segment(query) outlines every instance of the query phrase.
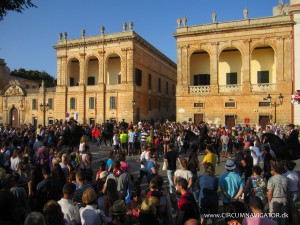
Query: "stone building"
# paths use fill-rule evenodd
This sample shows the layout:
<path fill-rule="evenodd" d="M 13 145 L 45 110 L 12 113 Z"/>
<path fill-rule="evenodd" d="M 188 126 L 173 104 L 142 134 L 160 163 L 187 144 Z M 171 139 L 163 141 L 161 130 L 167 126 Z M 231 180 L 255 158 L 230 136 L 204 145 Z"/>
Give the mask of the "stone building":
<path fill-rule="evenodd" d="M 193 26 L 182 25 L 179 18 L 175 36 L 177 43 L 177 54 L 178 62 L 177 69 L 176 114 L 177 121 L 190 121 L 199 122 L 203 120 L 208 123 L 223 124 L 230 126 L 237 124 L 260 124 L 264 126 L 269 122 L 284 124 L 294 121 L 294 110 L 291 104 L 291 96 L 294 90 L 293 81 L 296 75 L 298 80 L 300 76 L 295 74 L 300 72 L 293 69 L 295 63 L 293 57 L 295 40 L 300 40 L 299 35 L 293 35 L 295 25 L 294 14 L 299 11 L 293 10 L 300 1 L 292 1 L 290 5 L 283 5 L 280 0 L 278 6 L 273 7 L 273 17 L 248 19 L 248 10 L 244 8 L 244 18 L 238 21 L 218 22 L 216 12 L 212 13 L 212 23 Z"/>
<path fill-rule="evenodd" d="M 57 52 L 57 86 L 53 88 L 45 88 L 43 84 L 37 89 L 25 89 L 20 82 L 13 81 L 4 89 L 0 98 L 0 112 L 2 112 L 2 123 L 12 124 L 16 126 L 25 123 L 43 124 L 47 125 L 55 120 L 59 120 L 74 117 L 80 123 L 102 123 L 106 120 L 129 121 L 136 122 L 143 119 L 152 119 L 164 118 L 175 119 L 176 64 L 164 55 L 134 31 L 132 22 L 129 26 L 129 31 L 125 22 L 121 33 L 104 34 L 104 27 L 101 28 L 100 35 L 96 36 L 86 37 L 85 30 L 82 30 L 82 37 L 74 39 L 67 39 L 67 33 L 60 34 L 58 42 L 54 47 Z"/>

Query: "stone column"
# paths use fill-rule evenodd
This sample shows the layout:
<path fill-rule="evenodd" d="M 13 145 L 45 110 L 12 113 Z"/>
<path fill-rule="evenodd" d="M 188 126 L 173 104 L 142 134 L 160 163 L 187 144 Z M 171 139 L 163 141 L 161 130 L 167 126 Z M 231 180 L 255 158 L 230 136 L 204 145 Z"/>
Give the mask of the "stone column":
<path fill-rule="evenodd" d="M 134 61 L 134 49 L 133 47 L 129 47 L 128 49 L 127 47 L 126 62 L 126 81 L 129 82 L 133 82 L 134 80 L 134 63 L 133 65 Z"/>
<path fill-rule="evenodd" d="M 243 40 L 243 49 L 244 55 L 242 55 L 242 75 L 241 73 L 242 77 L 242 92 L 246 94 L 248 94 L 251 92 L 251 88 L 250 71 L 250 59 L 251 61 L 250 54 L 250 48 L 251 40 L 249 39 L 245 40 Z"/>
<path fill-rule="evenodd" d="M 105 61 L 104 56 L 105 58 L 105 52 L 104 50 L 100 50 L 99 52 L 98 50 L 99 56 L 99 69 L 98 80 L 98 84 L 102 84 L 105 83 L 106 79 L 105 78 Z"/>
<path fill-rule="evenodd" d="M 276 83 L 283 81 L 284 73 L 284 38 L 280 37 L 278 37 L 276 41 L 277 50 L 276 57 Z"/>
<path fill-rule="evenodd" d="M 85 123 L 86 117 L 86 97 L 85 99 L 86 94 L 86 90 L 85 85 L 81 84 L 80 84 L 78 88 L 78 94 L 76 96 L 76 109 L 73 111 L 78 113 L 78 122 L 83 123 Z"/>
<path fill-rule="evenodd" d="M 84 85 L 86 82 L 86 76 L 85 61 L 85 53 L 81 53 L 79 54 L 80 56 L 80 62 L 79 60 L 80 68 L 79 83 L 79 85 Z"/>
<path fill-rule="evenodd" d="M 62 56 L 57 56 L 57 85 L 66 85 L 68 84 L 67 73 L 67 56 L 65 55 L 60 55 Z"/>
<path fill-rule="evenodd" d="M 210 84 L 211 90 L 211 94 L 218 94 L 219 90 L 218 92 L 218 53 L 219 43 L 217 42 L 215 43 L 211 43 L 211 50 L 210 67 L 210 79 L 211 83 Z"/>
<path fill-rule="evenodd" d="M 127 83 L 128 78 L 127 69 L 128 61 L 127 63 L 128 53 L 127 49 L 129 48 L 122 48 L 121 51 L 122 51 L 121 62 L 121 83 Z"/>
<path fill-rule="evenodd" d="M 63 81 L 62 74 L 62 58 L 61 56 L 57 56 L 57 85 L 62 85 Z"/>
<path fill-rule="evenodd" d="M 291 58 L 292 52 L 292 46 L 291 42 L 292 40 L 290 36 L 286 36 L 284 40 L 284 46 L 283 44 L 284 50 L 284 68 L 283 67 L 284 71 L 283 77 L 284 81 L 286 81 L 290 82 L 292 79 L 292 56 Z"/>
<path fill-rule="evenodd" d="M 182 85 L 183 83 L 183 79 L 182 81 L 183 76 L 182 71 L 182 49 L 181 45 L 178 45 L 177 48 L 177 62 L 178 60 L 177 69 L 177 85 Z"/>
<path fill-rule="evenodd" d="M 188 53 L 189 45 L 184 45 L 186 46 L 182 47 L 182 64 L 181 62 L 182 68 L 182 81 L 183 85 L 188 86 L 189 86 L 189 80 L 190 76 L 189 65 Z"/>

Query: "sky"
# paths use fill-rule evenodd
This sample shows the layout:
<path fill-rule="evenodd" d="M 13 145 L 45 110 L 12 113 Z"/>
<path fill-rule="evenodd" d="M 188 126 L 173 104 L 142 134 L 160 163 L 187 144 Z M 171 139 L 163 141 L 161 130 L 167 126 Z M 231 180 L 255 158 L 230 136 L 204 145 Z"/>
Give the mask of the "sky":
<path fill-rule="evenodd" d="M 222 22 L 243 19 L 243 9 L 247 6 L 249 13 L 248 18 L 268 17 L 272 15 L 272 7 L 278 5 L 278 0 L 187 0 L 183 1 L 175 0 L 50 0 L 31 0 L 38 7 L 27 9 L 22 13 L 8 12 L 8 14 L 0 23 L 0 58 L 4 59 L 8 67 L 12 70 L 22 68 L 29 70 L 35 70 L 44 71 L 50 74 L 51 76 L 56 77 L 56 50 L 52 47 L 57 44 L 59 33 L 67 32 L 69 39 L 80 38 L 82 29 L 86 30 L 86 36 L 91 36 L 100 35 L 100 26 L 105 26 L 105 33 L 108 34 L 122 31 L 122 26 L 124 22 L 132 21 L 134 25 L 134 31 L 144 38 L 151 44 L 176 63 L 176 41 L 173 35 L 176 31 L 178 17 L 182 18 L 187 16 L 187 26 L 212 23 L 212 12 L 215 11 L 217 16 L 216 22 Z M 283 0 L 284 4 L 289 0 Z"/>

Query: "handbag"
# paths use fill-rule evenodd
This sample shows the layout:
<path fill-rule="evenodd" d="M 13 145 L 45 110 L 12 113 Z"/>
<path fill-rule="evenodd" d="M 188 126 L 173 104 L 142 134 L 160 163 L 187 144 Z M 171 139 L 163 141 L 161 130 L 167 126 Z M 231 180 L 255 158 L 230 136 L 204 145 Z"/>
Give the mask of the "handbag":
<path fill-rule="evenodd" d="M 167 170 L 167 162 L 165 160 L 163 164 L 162 170 Z"/>

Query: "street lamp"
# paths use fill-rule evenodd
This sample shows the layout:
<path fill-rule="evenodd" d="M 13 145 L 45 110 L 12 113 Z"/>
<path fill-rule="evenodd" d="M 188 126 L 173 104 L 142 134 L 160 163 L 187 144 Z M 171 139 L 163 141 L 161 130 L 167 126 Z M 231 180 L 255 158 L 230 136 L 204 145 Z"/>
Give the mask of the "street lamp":
<path fill-rule="evenodd" d="M 42 102 L 39 106 L 41 111 L 43 112 L 43 127 L 45 127 L 46 121 L 45 123 L 46 115 L 46 111 L 50 110 L 49 109 L 49 104 L 48 103 L 45 105 L 42 104 Z"/>
<path fill-rule="evenodd" d="M 263 99 L 266 100 L 270 103 L 270 106 L 275 108 L 275 116 L 274 123 L 276 124 L 277 108 L 277 107 L 282 105 L 284 96 L 283 96 L 281 92 L 279 96 L 278 95 L 279 102 L 277 102 L 275 98 L 274 102 L 272 102 L 272 97 L 269 93 L 268 96 L 265 98 Z"/>

